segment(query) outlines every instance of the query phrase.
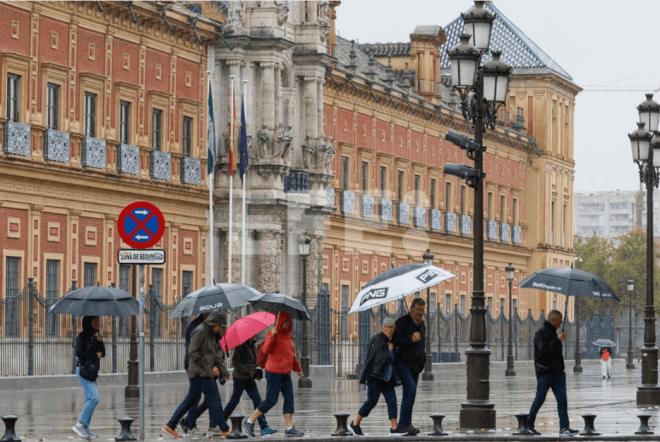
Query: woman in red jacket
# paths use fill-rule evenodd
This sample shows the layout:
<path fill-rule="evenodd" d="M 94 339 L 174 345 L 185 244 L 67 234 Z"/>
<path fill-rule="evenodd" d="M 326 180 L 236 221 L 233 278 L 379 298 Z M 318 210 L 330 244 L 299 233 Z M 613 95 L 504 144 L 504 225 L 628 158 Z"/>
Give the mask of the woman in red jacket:
<path fill-rule="evenodd" d="M 284 311 L 278 313 L 278 320 L 275 328 L 270 330 L 267 334 L 261 351 L 267 358 L 265 366 L 267 385 L 266 397 L 248 419 L 244 421 L 244 428 L 249 435 L 255 437 L 254 424 L 261 415 L 267 413 L 277 402 L 280 391 L 284 397 L 283 412 L 286 425 L 285 436 L 290 437 L 302 437 L 304 433 L 296 429 L 293 424 L 294 403 L 293 388 L 291 377 L 291 371 L 297 372 L 299 377 L 303 377 L 302 369 L 296 357 L 294 345 L 291 333 L 291 317 Z"/>

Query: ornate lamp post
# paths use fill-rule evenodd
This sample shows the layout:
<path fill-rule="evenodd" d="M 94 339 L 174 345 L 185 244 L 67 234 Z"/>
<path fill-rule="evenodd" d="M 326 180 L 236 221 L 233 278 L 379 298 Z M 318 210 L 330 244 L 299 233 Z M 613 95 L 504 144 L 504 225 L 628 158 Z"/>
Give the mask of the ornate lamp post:
<path fill-rule="evenodd" d="M 646 268 L 646 295 L 644 345 L 641 350 L 642 356 L 642 383 L 638 387 L 636 402 L 638 406 L 660 405 L 660 390 L 658 386 L 658 349 L 656 345 L 655 326 L 654 295 L 653 290 L 654 286 L 653 209 L 653 190 L 658 187 L 659 182 L 660 150 L 660 138 L 658 138 L 658 123 L 660 115 L 660 105 L 652 100 L 653 94 L 646 94 L 647 100 L 638 106 L 640 123 L 638 123 L 638 129 L 629 135 L 633 156 L 633 160 L 639 167 L 640 181 L 646 185 L 647 203 L 647 245 Z"/>
<path fill-rule="evenodd" d="M 505 268 L 506 274 L 506 278 L 508 282 L 509 292 L 509 312 L 508 343 L 507 364 L 507 368 L 505 372 L 505 376 L 515 376 L 516 374 L 514 367 L 513 341 L 512 338 L 513 332 L 512 327 L 514 319 L 513 313 L 512 292 L 512 284 L 515 274 L 515 269 L 510 262 L 509 265 Z"/>
<path fill-rule="evenodd" d="M 475 1 L 475 5 L 464 14 L 465 31 L 473 34 L 462 34 L 460 43 L 451 49 L 448 53 L 451 63 L 452 87 L 458 91 L 462 104 L 462 113 L 466 120 L 474 126 L 474 145 L 466 148 L 469 158 L 474 160 L 474 168 L 454 165 L 446 165 L 445 170 L 466 179 L 469 186 L 474 188 L 474 224 L 473 291 L 471 308 L 472 318 L 470 333 L 470 347 L 466 350 L 467 362 L 467 400 L 461 404 L 460 417 L 460 429 L 475 428 L 495 428 L 496 416 L 494 405 L 489 399 L 489 359 L 491 351 L 486 345 L 486 326 L 485 315 L 483 249 L 484 236 L 483 151 L 483 135 L 486 127 L 493 128 L 496 120 L 497 108 L 506 100 L 510 69 L 507 64 L 499 60 L 500 52 L 493 52 L 493 59 L 479 67 L 483 54 L 488 50 L 492 25 L 495 15 L 484 7 L 485 1 Z"/>
<path fill-rule="evenodd" d="M 424 372 L 421 378 L 426 381 L 430 381 L 434 380 L 434 376 L 432 372 L 431 338 L 430 333 L 431 328 L 430 317 L 430 309 L 431 305 L 430 300 L 430 286 L 427 290 L 427 298 L 426 321 L 426 329 L 427 331 L 425 339 L 425 348 L 426 358 Z M 433 265 L 434 260 L 434 256 L 430 249 L 427 249 L 423 257 L 424 264 L 429 265 Z"/>
<path fill-rule="evenodd" d="M 302 320 L 303 332 L 301 366 L 303 370 L 304 377 L 298 379 L 298 388 L 312 388 L 312 381 L 309 375 L 309 369 L 310 363 L 308 343 L 308 333 L 307 320 Z M 306 293 L 307 289 L 306 285 L 307 281 L 307 260 L 310 253 L 310 246 L 311 240 L 304 232 L 299 239 L 299 253 L 302 259 L 302 270 L 303 274 L 302 293 L 302 302 L 305 307 L 307 307 L 306 298 Z"/>
<path fill-rule="evenodd" d="M 634 289 L 635 281 L 632 279 L 627 279 L 627 287 L 629 295 L 629 333 L 628 350 L 628 354 L 626 368 L 629 369 L 634 369 L 636 368 L 633 361 L 634 356 L 633 355 L 632 325 L 632 298 L 634 294 Z"/>

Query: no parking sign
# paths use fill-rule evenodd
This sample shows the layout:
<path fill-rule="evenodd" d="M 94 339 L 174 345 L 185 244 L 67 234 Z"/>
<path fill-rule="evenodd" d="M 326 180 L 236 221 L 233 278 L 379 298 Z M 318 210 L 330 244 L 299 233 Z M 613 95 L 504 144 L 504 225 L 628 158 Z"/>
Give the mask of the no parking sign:
<path fill-rule="evenodd" d="M 123 209 L 119 216 L 117 224 L 118 232 L 125 243 L 134 248 L 141 249 L 149 248 L 157 243 L 161 238 L 165 229 L 165 222 L 162 212 L 154 205 L 145 201 L 139 201 L 130 204 Z"/>

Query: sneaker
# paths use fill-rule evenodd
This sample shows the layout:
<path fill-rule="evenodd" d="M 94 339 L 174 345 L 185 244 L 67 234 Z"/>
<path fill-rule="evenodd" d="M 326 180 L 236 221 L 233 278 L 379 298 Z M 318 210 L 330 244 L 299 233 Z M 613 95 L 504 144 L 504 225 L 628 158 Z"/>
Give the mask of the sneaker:
<path fill-rule="evenodd" d="M 529 434 L 536 436 L 540 436 L 542 434 L 539 432 L 534 428 L 529 428 L 528 431 Z"/>
<path fill-rule="evenodd" d="M 568 428 L 567 428 L 560 430 L 559 434 L 562 436 L 573 436 L 578 435 L 579 431 Z"/>
<path fill-rule="evenodd" d="M 187 418 L 183 417 L 185 418 L 181 418 L 178 423 L 181 427 L 183 431 L 184 434 L 187 434 L 189 430 L 189 426 L 187 420 Z"/>
<path fill-rule="evenodd" d="M 362 431 L 361 427 L 358 425 L 354 425 L 354 422 L 350 422 L 352 423 L 349 426 L 350 430 L 352 431 L 354 435 L 360 436 L 364 436 L 364 434 Z"/>
<path fill-rule="evenodd" d="M 403 427 L 401 428 L 406 431 L 408 434 L 409 435 L 416 435 L 421 431 L 415 427 L 411 424 Z"/>
<path fill-rule="evenodd" d="M 206 435 L 211 436 L 216 436 L 225 437 L 231 433 L 231 430 L 223 431 L 222 431 L 218 425 L 217 425 L 213 427 L 209 427 L 206 433 Z"/>
<path fill-rule="evenodd" d="M 254 423 L 249 422 L 246 418 L 243 422 L 243 426 L 245 430 L 246 433 L 253 437 L 255 437 L 254 427 Z"/>
<path fill-rule="evenodd" d="M 273 434 L 277 432 L 278 431 L 269 427 L 266 427 L 261 429 L 260 433 L 262 436 L 267 435 Z"/>
<path fill-rule="evenodd" d="M 206 434 L 196 426 L 195 427 L 189 428 L 187 430 L 186 434 L 192 436 L 202 437 Z"/>
<path fill-rule="evenodd" d="M 166 424 L 162 428 L 163 431 L 172 436 L 176 438 L 182 438 L 183 436 L 179 434 L 176 430 L 171 428 Z"/>
<path fill-rule="evenodd" d="M 73 426 L 72 425 L 72 430 L 78 435 L 83 438 L 90 438 L 92 437 L 89 433 L 86 428 L 82 423 L 78 422 Z"/>
<path fill-rule="evenodd" d="M 305 433 L 298 430 L 294 427 L 285 430 L 285 436 L 288 437 L 303 437 Z"/>
<path fill-rule="evenodd" d="M 403 436 L 408 434 L 409 432 L 406 428 L 398 427 L 395 429 L 391 429 L 390 431 L 390 435 L 395 436 Z"/>
<path fill-rule="evenodd" d="M 99 438 L 99 435 L 96 433 L 90 430 L 86 425 L 85 430 L 86 428 L 88 435 L 89 433 L 89 437 L 93 439 L 98 438 Z"/>

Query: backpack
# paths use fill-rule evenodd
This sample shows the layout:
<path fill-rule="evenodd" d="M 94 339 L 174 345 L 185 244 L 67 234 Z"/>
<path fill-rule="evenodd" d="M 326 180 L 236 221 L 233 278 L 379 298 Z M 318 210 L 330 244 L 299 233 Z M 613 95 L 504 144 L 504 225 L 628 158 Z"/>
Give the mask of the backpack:
<path fill-rule="evenodd" d="M 266 368 L 265 367 L 268 357 L 268 355 L 264 354 L 263 349 L 264 342 L 262 342 L 257 346 L 256 351 L 256 364 L 262 368 Z"/>

